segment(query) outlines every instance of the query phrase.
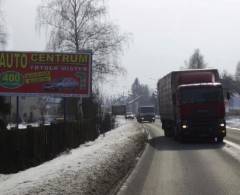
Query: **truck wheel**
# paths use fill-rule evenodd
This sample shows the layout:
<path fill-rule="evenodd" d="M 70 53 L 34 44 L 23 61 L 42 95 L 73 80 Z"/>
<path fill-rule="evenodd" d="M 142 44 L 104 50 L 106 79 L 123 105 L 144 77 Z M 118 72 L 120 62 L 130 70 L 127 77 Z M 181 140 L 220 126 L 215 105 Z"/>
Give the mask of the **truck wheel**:
<path fill-rule="evenodd" d="M 163 130 L 166 129 L 165 126 L 165 121 L 164 120 L 160 121 L 162 122 L 162 128 Z"/>
<path fill-rule="evenodd" d="M 183 137 L 179 131 L 178 132 L 178 127 L 174 127 L 173 132 L 174 140 L 181 142 L 183 141 Z"/>
<path fill-rule="evenodd" d="M 0 132 L 2 130 L 6 130 L 6 126 L 7 127 L 5 122 L 4 121 L 0 119 Z"/>
<path fill-rule="evenodd" d="M 217 143 L 222 143 L 223 141 L 223 137 L 217 137 Z"/>
<path fill-rule="evenodd" d="M 170 137 L 170 134 L 168 130 L 164 130 L 164 136 L 169 137 Z"/>
<path fill-rule="evenodd" d="M 174 135 L 174 140 L 176 141 L 180 141 L 181 143 L 182 139 L 182 136 L 180 135 Z"/>
<path fill-rule="evenodd" d="M 177 141 L 179 140 L 179 137 L 176 135 L 174 135 L 174 140 Z"/>

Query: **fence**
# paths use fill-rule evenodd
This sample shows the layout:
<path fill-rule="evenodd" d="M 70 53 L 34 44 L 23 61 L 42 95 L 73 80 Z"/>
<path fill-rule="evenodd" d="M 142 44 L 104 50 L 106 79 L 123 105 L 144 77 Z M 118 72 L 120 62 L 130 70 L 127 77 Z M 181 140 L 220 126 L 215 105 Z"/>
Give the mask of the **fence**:
<path fill-rule="evenodd" d="M 80 122 L 70 123 L 65 123 L 53 124 L 49 126 L 31 127 L 26 128 L 28 129 L 18 129 L 6 130 L 0 131 L 0 152 L 1 156 L 0 165 L 0 173 L 11 173 L 31 167 L 36 166 L 55 157 L 61 153 L 68 149 L 75 148 L 87 141 L 91 141 L 97 138 L 100 133 L 104 133 L 112 128 L 113 128 L 113 120 L 109 120 L 106 116 L 101 122 L 97 122 L 97 120 L 91 119 L 86 119 Z"/>

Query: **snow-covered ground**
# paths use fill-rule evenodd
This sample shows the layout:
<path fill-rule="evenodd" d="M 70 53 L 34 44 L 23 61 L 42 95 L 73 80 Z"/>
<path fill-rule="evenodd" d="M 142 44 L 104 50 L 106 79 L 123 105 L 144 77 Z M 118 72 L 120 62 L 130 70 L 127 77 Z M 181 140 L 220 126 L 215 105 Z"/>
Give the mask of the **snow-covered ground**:
<path fill-rule="evenodd" d="M 141 150 L 144 148 L 146 136 L 141 126 L 135 122 L 127 122 L 124 118 L 118 119 L 119 127 L 101 136 L 96 140 L 85 144 L 76 149 L 64 153 L 55 159 L 38 166 L 15 174 L 5 175 L 0 175 L 0 195 L 41 194 L 97 194 L 101 195 L 106 194 L 125 176 L 131 167 L 135 164 L 136 158 Z"/>
<path fill-rule="evenodd" d="M 239 128 L 240 130 L 240 116 L 235 116 L 231 117 L 228 117 L 226 121 L 228 127 L 237 128 Z"/>

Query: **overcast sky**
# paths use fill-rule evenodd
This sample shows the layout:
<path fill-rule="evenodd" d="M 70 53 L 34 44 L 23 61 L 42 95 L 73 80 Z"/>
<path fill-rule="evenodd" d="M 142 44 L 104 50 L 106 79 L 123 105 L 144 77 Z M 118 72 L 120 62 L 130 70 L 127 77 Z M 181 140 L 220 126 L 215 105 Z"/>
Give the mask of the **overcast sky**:
<path fill-rule="evenodd" d="M 179 70 L 180 67 L 184 65 L 184 61 L 188 60 L 194 49 L 199 48 L 204 57 L 209 67 L 218 68 L 221 73 L 224 69 L 233 74 L 237 63 L 240 59 L 240 0 L 146 0 L 109 0 L 107 3 L 111 20 L 115 23 L 119 25 L 122 32 L 132 33 L 132 40 L 129 47 L 125 52 L 121 59 L 121 63 L 127 69 L 128 73 L 126 77 L 119 79 L 119 83 L 118 87 L 126 92 L 135 78 L 138 77 L 142 83 L 147 83 L 154 89 L 157 79 L 174 70 Z M 4 5 L 4 9 L 8 32 L 9 32 L 9 41 L 8 50 L 27 50 L 40 51 L 44 49 L 45 43 L 44 36 L 40 36 L 35 29 L 36 6 L 39 4 L 40 0 L 22 0 L 18 2 L 15 0 L 5 0 Z"/>

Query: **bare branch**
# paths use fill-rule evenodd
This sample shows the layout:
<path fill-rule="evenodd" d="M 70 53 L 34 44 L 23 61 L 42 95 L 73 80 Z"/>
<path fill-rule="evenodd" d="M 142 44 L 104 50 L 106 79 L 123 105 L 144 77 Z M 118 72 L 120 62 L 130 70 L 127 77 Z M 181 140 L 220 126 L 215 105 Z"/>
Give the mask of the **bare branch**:
<path fill-rule="evenodd" d="M 120 52 L 122 52 L 124 46 L 128 41 L 129 37 L 125 34 L 120 34 L 118 27 L 106 21 L 106 7 L 103 0 L 43 0 L 38 9 L 38 27 L 41 28 L 46 27 L 50 33 L 49 34 L 49 38 L 47 46 L 48 49 L 56 51 L 78 51 L 81 49 L 92 49 L 94 54 L 93 58 L 93 70 L 96 77 L 107 74 L 116 74 L 125 71 L 119 64 L 118 60 Z"/>
<path fill-rule="evenodd" d="M 1 49 L 5 48 L 5 47 L 7 43 L 7 34 L 5 26 L 5 23 L 3 11 L 2 12 L 1 5 L 2 1 L 0 0 L 0 48 L 3 48 Z"/>

